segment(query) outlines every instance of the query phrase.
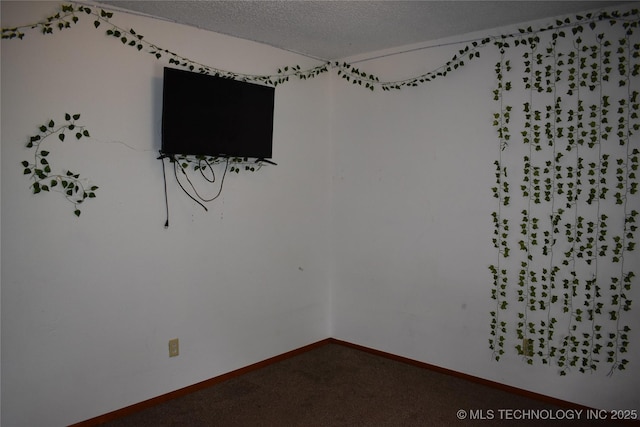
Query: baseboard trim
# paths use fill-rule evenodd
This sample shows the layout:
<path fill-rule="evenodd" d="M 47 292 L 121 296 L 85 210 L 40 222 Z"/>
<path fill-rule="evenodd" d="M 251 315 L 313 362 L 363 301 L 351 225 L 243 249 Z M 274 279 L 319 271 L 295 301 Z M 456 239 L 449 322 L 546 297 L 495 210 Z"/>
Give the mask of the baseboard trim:
<path fill-rule="evenodd" d="M 328 344 L 335 344 L 345 346 L 375 355 L 455 377 L 553 405 L 565 408 L 589 410 L 593 408 L 526 390 L 430 364 L 394 354 L 333 338 L 327 338 L 316 342 L 227 373 L 168 393 L 157 397 L 74 424 L 68 427 L 93 427 L 116 419 L 121 418 L 142 410 L 214 385 L 295 356 Z M 622 423 L 640 425 L 636 421 Z"/>
<path fill-rule="evenodd" d="M 153 406 L 187 395 L 230 379 L 287 359 L 330 343 L 332 339 L 329 338 L 298 348 L 233 371 L 221 375 L 153 398 L 120 409 L 68 426 L 71 427 L 92 427 L 127 416 Z"/>

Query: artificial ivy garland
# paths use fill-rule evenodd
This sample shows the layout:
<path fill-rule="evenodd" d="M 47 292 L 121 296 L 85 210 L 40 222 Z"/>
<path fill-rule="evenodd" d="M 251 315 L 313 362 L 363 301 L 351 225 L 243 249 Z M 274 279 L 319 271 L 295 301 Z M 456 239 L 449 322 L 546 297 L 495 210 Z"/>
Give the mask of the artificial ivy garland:
<path fill-rule="evenodd" d="M 105 31 L 106 35 L 120 41 L 123 45 L 151 55 L 159 60 L 167 57 L 169 63 L 192 71 L 246 81 L 258 82 L 274 86 L 287 82 L 292 76 L 303 80 L 311 78 L 328 71 L 328 64 L 323 64 L 304 71 L 299 65 L 281 67 L 275 75 L 254 75 L 237 73 L 212 67 L 189 59 L 156 45 L 146 40 L 143 35 L 139 34 L 133 29 L 126 29 L 110 23 L 114 13 L 103 10 L 96 12 L 92 8 L 81 5 L 76 8 L 69 4 L 62 4 L 59 12 L 37 23 L 18 27 L 2 28 L 2 39 L 24 39 L 25 31 L 37 29 L 43 34 L 51 34 L 56 30 L 64 30 L 79 22 L 79 18 L 83 13 L 94 18 L 93 26 L 97 29 L 104 24 L 110 27 Z"/>
<path fill-rule="evenodd" d="M 347 81 L 353 84 L 362 86 L 372 91 L 379 87 L 384 90 L 400 89 L 404 87 L 414 87 L 433 80 L 465 65 L 464 58 L 471 60 L 480 56 L 478 49 L 483 45 L 489 43 L 490 39 L 483 39 L 481 43 L 476 40 L 461 50 L 447 63 L 435 70 L 420 76 L 399 81 L 387 82 L 381 82 L 379 78 L 374 75 L 361 70 L 348 63 L 337 61 L 333 63 L 327 62 L 307 70 L 302 70 L 299 65 L 280 67 L 275 75 L 254 75 L 237 73 L 212 67 L 189 59 L 149 42 L 140 34 L 133 29 L 125 29 L 109 22 L 114 13 L 103 10 L 96 12 L 89 7 L 81 5 L 76 8 L 72 5 L 63 5 L 59 12 L 37 23 L 18 27 L 2 28 L 2 39 L 23 39 L 27 30 L 32 29 L 38 29 L 43 34 L 52 34 L 55 29 L 60 30 L 67 29 L 80 20 L 76 12 L 93 16 L 95 29 L 101 27 L 103 23 L 109 26 L 105 34 L 118 40 L 124 45 L 143 51 L 161 60 L 166 55 L 169 63 L 192 71 L 246 81 L 258 82 L 274 86 L 287 82 L 292 77 L 296 77 L 302 80 L 313 78 L 328 71 L 330 66 L 337 69 L 337 74 Z"/>
<path fill-rule="evenodd" d="M 80 118 L 80 114 L 66 114 L 65 116 L 65 124 L 57 126 L 53 120 L 49 120 L 46 124 L 39 126 L 37 134 L 30 137 L 26 147 L 34 150 L 32 161 L 26 160 L 22 162 L 23 173 L 29 176 L 32 181 L 31 187 L 33 194 L 54 191 L 61 193 L 74 207 L 74 213 L 77 217 L 81 215 L 80 205 L 88 198 L 96 198 L 97 185 L 88 186 L 79 174 L 68 170 L 63 173 L 54 173 L 49 162 L 49 151 L 42 149 L 42 144 L 50 137 L 56 134 L 61 142 L 65 140 L 67 132 L 73 133 L 78 140 L 91 136 L 86 127 L 76 123 Z"/>

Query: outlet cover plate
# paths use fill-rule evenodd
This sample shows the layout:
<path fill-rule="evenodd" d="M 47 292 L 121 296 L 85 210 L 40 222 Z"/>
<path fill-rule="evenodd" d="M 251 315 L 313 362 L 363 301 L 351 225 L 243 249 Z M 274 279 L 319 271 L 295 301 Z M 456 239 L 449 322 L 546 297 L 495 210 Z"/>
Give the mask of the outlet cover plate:
<path fill-rule="evenodd" d="M 174 338 L 169 341 L 169 357 L 175 357 L 179 355 L 179 342 L 178 338 Z"/>

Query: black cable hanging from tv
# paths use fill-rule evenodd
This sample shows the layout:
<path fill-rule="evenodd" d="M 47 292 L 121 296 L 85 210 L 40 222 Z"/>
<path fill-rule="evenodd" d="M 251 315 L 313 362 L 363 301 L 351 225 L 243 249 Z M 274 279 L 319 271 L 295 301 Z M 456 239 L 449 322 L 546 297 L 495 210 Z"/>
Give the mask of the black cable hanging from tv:
<path fill-rule="evenodd" d="M 167 228 L 169 227 L 169 209 L 168 200 L 167 185 L 165 167 L 164 160 L 164 156 L 163 157 L 161 153 L 161 157 L 157 158 L 160 159 L 162 163 L 163 176 L 164 186 L 165 199 L 166 215 L 166 221 L 164 227 Z"/>
<path fill-rule="evenodd" d="M 207 199 L 200 195 L 184 170 L 177 162 L 174 162 L 174 174 L 178 183 L 184 192 L 195 201 L 206 211 L 208 211 L 207 207 L 203 203 L 211 202 L 218 198 L 221 194 L 225 178 L 229 164 L 229 157 L 226 157 L 225 167 L 218 192 L 214 197 Z M 189 184 L 192 190 L 196 196 L 192 196 L 183 186 L 178 177 L 178 167 Z M 203 173 L 204 168 L 199 168 L 201 174 L 208 182 L 213 183 L 215 182 L 215 174 L 211 165 L 207 161 L 208 168 L 212 170 L 213 178 L 209 180 Z"/>
<path fill-rule="evenodd" d="M 168 155 L 161 152 L 158 158 L 162 161 L 165 197 L 166 213 L 165 229 L 169 227 L 169 218 L 168 195 L 166 181 L 166 174 L 164 162 L 164 158 L 169 158 L 171 163 L 173 164 L 174 175 L 179 186 L 186 195 L 208 212 L 207 208 L 204 204 L 215 200 L 221 195 L 225 179 L 229 166 L 230 157 L 225 157 L 225 167 L 218 191 L 214 197 L 206 198 L 200 195 L 184 169 L 178 162 L 173 155 Z M 199 159 L 199 169 L 201 174 L 206 181 L 213 183 L 216 181 L 213 165 L 207 159 Z M 195 196 L 190 193 L 179 179 L 178 168 L 180 168 L 180 170 L 184 176 Z M 211 170 L 212 175 L 211 179 L 207 177 L 203 171 L 207 169 Z M 206 164 L 206 168 L 202 167 L 203 160 Z"/>

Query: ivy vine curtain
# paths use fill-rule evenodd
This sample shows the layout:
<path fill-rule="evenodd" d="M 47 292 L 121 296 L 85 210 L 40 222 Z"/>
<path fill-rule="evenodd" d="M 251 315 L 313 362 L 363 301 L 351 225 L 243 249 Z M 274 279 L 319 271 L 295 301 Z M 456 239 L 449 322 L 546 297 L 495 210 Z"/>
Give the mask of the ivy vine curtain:
<path fill-rule="evenodd" d="M 539 363 L 555 365 L 562 375 L 572 371 L 586 372 L 605 368 L 609 373 L 626 368 L 632 303 L 629 297 L 638 262 L 635 247 L 638 217 L 637 176 L 640 141 L 638 113 L 638 82 L 640 39 L 637 33 L 638 15 L 630 13 L 597 16 L 580 16 L 573 20 L 558 21 L 555 26 L 540 30 L 524 29 L 517 35 L 496 39 L 494 45 L 501 55 L 495 67 L 496 79 L 494 125 L 497 131 L 494 196 L 497 204 L 493 217 L 496 263 L 490 266 L 493 279 L 490 346 L 498 360 L 507 352 L 516 352 L 529 364 Z"/>

